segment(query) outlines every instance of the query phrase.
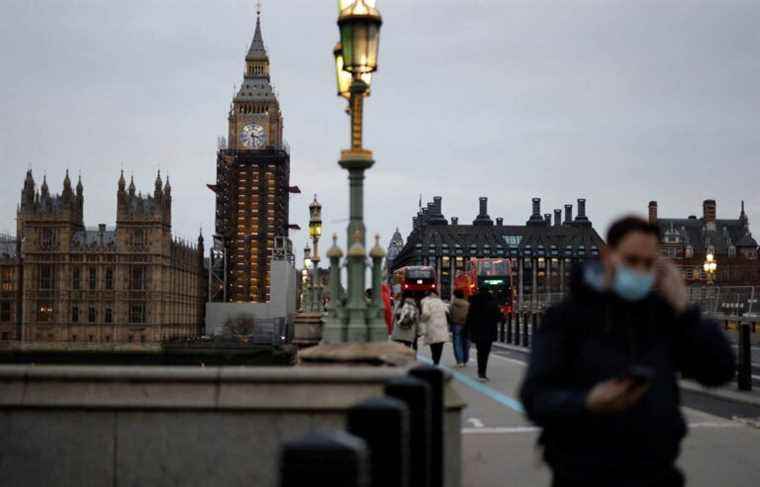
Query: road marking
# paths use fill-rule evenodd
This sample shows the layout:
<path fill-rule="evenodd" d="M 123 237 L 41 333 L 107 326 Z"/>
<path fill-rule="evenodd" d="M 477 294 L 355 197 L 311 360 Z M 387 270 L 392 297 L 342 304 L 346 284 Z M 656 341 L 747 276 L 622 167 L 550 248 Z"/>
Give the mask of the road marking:
<path fill-rule="evenodd" d="M 473 428 L 480 429 L 484 428 L 484 424 L 480 419 L 476 418 L 470 418 L 465 422 L 471 423 L 473 427 Z"/>
<path fill-rule="evenodd" d="M 540 431 L 540 428 L 528 426 L 523 426 L 521 427 L 498 427 L 476 428 L 464 428 L 461 430 L 462 434 L 516 434 L 535 433 Z"/>
<path fill-rule="evenodd" d="M 497 354 L 492 354 L 492 356 L 505 361 L 519 365 L 523 367 L 527 366 L 526 362 L 515 359 L 509 357 L 505 357 Z"/>
<path fill-rule="evenodd" d="M 519 413 L 524 415 L 524 409 L 521 403 L 513 398 L 508 396 L 489 387 L 464 374 L 443 365 L 438 366 L 450 373 L 458 381 L 474 390 Z M 419 356 L 418 360 L 422 361 L 428 364 L 432 364 L 432 360 L 424 356 Z"/>
<path fill-rule="evenodd" d="M 514 427 L 494 427 L 472 428 L 461 428 L 461 434 L 524 434 L 540 432 L 540 428 L 531 426 L 518 426 Z M 697 422 L 688 424 L 690 429 L 708 429 L 735 428 L 747 427 L 741 422 Z"/>

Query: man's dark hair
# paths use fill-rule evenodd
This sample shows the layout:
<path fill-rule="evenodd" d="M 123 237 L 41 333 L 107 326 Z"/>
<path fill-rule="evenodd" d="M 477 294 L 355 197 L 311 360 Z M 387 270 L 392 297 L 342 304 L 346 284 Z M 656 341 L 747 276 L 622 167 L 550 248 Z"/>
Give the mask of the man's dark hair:
<path fill-rule="evenodd" d="M 609 228 L 607 234 L 607 245 L 612 248 L 616 248 L 626 236 L 632 233 L 638 232 L 654 236 L 659 240 L 661 236 L 659 227 L 638 216 L 627 216 L 615 221 Z"/>
<path fill-rule="evenodd" d="M 459 299 L 464 299 L 464 292 L 460 289 L 456 289 L 454 292 L 454 296 Z"/>

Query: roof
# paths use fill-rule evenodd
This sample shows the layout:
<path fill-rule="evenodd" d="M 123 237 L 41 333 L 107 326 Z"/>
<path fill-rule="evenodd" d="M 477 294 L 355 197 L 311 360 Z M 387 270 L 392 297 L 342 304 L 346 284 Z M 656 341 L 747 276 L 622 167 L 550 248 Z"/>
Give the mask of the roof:
<path fill-rule="evenodd" d="M 406 244 L 394 261 L 394 268 L 414 260 L 418 253 L 430 255 L 444 255 L 468 257 L 498 256 L 509 257 L 553 257 L 595 256 L 604 245 L 604 241 L 591 225 L 564 224 L 555 226 L 543 225 L 528 225 L 514 226 L 496 225 L 492 226 L 476 225 L 450 225 L 423 225 L 415 228 L 409 236 Z"/>
<path fill-rule="evenodd" d="M 703 218 L 690 217 L 692 218 L 658 218 L 657 223 L 662 233 L 665 244 L 680 244 L 684 246 L 690 246 L 699 252 L 705 251 L 708 246 L 712 246 L 715 252 L 719 254 L 727 254 L 730 246 L 757 248 L 758 244 L 749 231 L 748 221 L 744 219 L 716 219 L 715 224 L 715 230 L 708 229 Z"/>
<path fill-rule="evenodd" d="M 246 77 L 237 94 L 234 99 L 234 101 L 270 102 L 276 99 L 273 89 L 268 79 L 263 77 L 258 77 L 250 78 Z"/>
<path fill-rule="evenodd" d="M 116 234 L 115 230 L 107 230 L 102 232 L 98 229 L 88 229 L 75 232 L 72 237 L 72 246 L 76 248 L 87 248 L 110 247 L 115 248 L 116 242 Z"/>
<path fill-rule="evenodd" d="M 14 240 L 4 239 L 0 239 L 0 258 L 15 258 L 17 255 L 16 251 L 17 247 L 17 242 Z"/>
<path fill-rule="evenodd" d="M 255 31 L 253 39 L 246 56 L 246 61 L 265 61 L 269 59 L 264 45 L 261 27 L 260 16 L 257 16 Z"/>

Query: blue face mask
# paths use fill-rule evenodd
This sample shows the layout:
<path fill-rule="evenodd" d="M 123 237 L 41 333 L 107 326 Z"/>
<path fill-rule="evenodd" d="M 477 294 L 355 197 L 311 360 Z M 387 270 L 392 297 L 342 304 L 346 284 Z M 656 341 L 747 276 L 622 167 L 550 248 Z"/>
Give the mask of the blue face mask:
<path fill-rule="evenodd" d="M 612 285 L 612 289 L 618 296 L 627 301 L 634 302 L 642 300 L 648 296 L 651 292 L 655 282 L 655 278 L 654 273 L 643 273 L 633 270 L 626 266 L 621 264 L 616 267 L 614 280 Z"/>

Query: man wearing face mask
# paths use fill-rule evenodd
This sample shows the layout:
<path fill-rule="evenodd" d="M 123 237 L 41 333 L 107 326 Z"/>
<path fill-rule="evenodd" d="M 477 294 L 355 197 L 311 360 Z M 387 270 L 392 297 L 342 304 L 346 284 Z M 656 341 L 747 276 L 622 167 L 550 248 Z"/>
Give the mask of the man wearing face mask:
<path fill-rule="evenodd" d="M 601 260 L 578 269 L 571 285 L 571 294 L 564 302 L 548 310 L 541 326 L 534 336 L 532 355 L 519 393 L 528 417 L 543 429 L 538 443 L 543 447 L 544 458 L 553 471 L 553 487 L 582 485 L 586 487 L 674 487 L 684 485 L 684 476 L 674 467 L 687 426 L 680 411 L 678 380 L 681 373 L 707 386 L 718 386 L 731 380 L 735 370 L 734 356 L 727 339 L 717 324 L 704 319 L 698 309 L 689 307 L 687 289 L 676 267 L 659 253 L 659 228 L 638 217 L 625 217 L 610 227 Z"/>

